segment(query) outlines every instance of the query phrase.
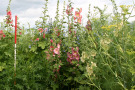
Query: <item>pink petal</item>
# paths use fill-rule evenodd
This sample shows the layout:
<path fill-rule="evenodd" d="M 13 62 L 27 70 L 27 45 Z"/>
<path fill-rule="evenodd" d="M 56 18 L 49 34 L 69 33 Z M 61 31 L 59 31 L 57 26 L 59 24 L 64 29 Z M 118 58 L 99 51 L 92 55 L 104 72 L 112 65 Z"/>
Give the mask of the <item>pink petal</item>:
<path fill-rule="evenodd" d="M 57 48 L 60 49 L 60 44 L 57 44 Z"/>

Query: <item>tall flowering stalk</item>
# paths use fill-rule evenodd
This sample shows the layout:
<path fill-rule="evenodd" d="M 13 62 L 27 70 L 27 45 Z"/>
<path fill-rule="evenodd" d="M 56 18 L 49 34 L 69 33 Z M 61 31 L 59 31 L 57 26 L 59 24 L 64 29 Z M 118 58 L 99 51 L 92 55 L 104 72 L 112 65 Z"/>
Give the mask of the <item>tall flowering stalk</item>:
<path fill-rule="evenodd" d="M 79 11 L 75 11 L 75 15 L 74 20 L 77 20 L 76 24 L 78 22 L 80 25 L 82 21 L 82 14 L 81 16 L 82 8 L 80 8 Z"/>
<path fill-rule="evenodd" d="M 10 8 L 10 6 L 11 0 L 9 0 L 9 2 L 7 10 L 7 14 L 6 23 L 13 26 L 13 22 L 12 15 Z"/>
<path fill-rule="evenodd" d="M 75 51 L 75 48 L 72 47 L 72 53 L 67 52 L 67 60 L 71 65 L 72 63 L 72 61 L 78 61 L 79 62 L 80 57 L 79 52 L 79 48 L 77 46 Z"/>
<path fill-rule="evenodd" d="M 6 36 L 3 32 L 3 30 L 0 30 L 0 41 L 2 37 L 4 38 Z"/>

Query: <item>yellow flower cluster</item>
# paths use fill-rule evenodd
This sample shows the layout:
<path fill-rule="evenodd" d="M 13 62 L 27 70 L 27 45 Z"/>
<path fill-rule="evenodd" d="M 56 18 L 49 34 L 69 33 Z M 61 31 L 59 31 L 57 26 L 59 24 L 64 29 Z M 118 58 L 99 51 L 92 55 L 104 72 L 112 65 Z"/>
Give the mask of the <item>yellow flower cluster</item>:
<path fill-rule="evenodd" d="M 115 25 L 111 25 L 107 26 L 102 26 L 101 28 L 106 30 L 110 30 L 112 28 L 117 26 Z"/>
<path fill-rule="evenodd" d="M 132 5 L 120 5 L 119 7 L 121 8 L 123 13 L 126 14 L 131 14 L 128 12 L 130 8 Z"/>

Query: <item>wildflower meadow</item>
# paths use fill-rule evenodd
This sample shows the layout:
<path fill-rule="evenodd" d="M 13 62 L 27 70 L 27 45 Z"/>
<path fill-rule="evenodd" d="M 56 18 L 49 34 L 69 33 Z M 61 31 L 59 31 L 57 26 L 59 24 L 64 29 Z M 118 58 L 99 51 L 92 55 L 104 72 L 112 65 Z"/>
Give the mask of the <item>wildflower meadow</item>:
<path fill-rule="evenodd" d="M 87 20 L 86 23 L 82 23 L 83 16 L 82 15 L 83 8 L 74 8 L 73 5 L 72 0 L 68 0 L 68 3 L 63 2 L 63 11 L 61 14 L 59 11 L 59 0 L 57 0 L 56 15 L 53 21 L 50 21 L 50 17 L 47 12 L 49 7 L 48 4 L 48 0 L 45 0 L 45 3 L 43 11 L 43 16 L 39 17 L 42 21 L 35 21 L 35 28 L 26 28 L 19 23 L 19 17 L 17 15 L 15 20 L 12 19 L 16 16 L 12 16 L 12 11 L 10 7 L 11 0 L 10 0 L 7 8 L 7 12 L 6 19 L 3 20 L 3 22 L 0 22 L 0 27 L 5 27 L 0 30 L 0 90 L 135 90 L 135 21 L 129 22 L 128 19 L 135 16 L 135 15 L 131 15 L 133 10 L 135 12 L 135 4 L 131 5 L 123 5 L 117 6 L 114 0 L 109 0 L 112 4 L 113 8 L 113 12 L 110 14 L 105 13 L 107 7 L 101 9 L 96 6 L 94 8 L 96 12 L 91 13 L 91 5 L 89 5 L 87 16 Z M 63 18 L 58 18 L 61 16 Z"/>

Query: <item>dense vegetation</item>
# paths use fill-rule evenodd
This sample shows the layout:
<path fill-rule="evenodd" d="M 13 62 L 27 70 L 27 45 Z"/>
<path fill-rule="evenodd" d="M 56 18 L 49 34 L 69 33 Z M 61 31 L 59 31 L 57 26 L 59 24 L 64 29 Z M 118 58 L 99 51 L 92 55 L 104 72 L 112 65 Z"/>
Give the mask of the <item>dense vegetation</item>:
<path fill-rule="evenodd" d="M 48 0 L 46 0 L 44 9 L 43 14 L 42 21 L 36 21 L 36 28 L 31 28 L 27 29 L 18 23 L 17 48 L 17 54 L 16 75 L 14 75 L 14 26 L 11 13 L 10 6 L 10 2 L 7 11 L 7 15 L 5 20 L 0 24 L 2 29 L 0 32 L 0 89 L 3 90 L 21 90 L 28 90 L 26 89 L 35 90 L 52 90 L 50 89 L 64 90 L 68 89 L 69 90 L 99 90 L 129 90 L 127 89 L 134 90 L 135 88 L 135 22 L 128 22 L 128 20 L 131 16 L 131 13 L 135 8 L 134 6 L 127 5 L 122 5 L 119 7 L 116 5 L 114 0 L 110 0 L 113 6 L 113 14 L 105 14 L 106 6 L 104 10 L 94 6 L 96 12 L 92 14 L 90 10 L 91 6 L 89 6 L 89 9 L 86 26 L 82 25 L 82 17 L 81 13 L 83 9 L 79 7 L 74 13 L 73 11 L 72 2 L 69 0 L 67 6 L 64 1 L 63 11 L 61 20 L 59 17 L 59 0 L 58 0 L 57 4 L 57 8 L 55 20 L 53 22 L 47 23 L 50 18 L 47 13 L 48 7 Z M 95 17 L 99 11 L 100 17 Z M 118 12 L 118 8 L 122 9 Z M 90 15 L 93 14 L 93 16 Z"/>

